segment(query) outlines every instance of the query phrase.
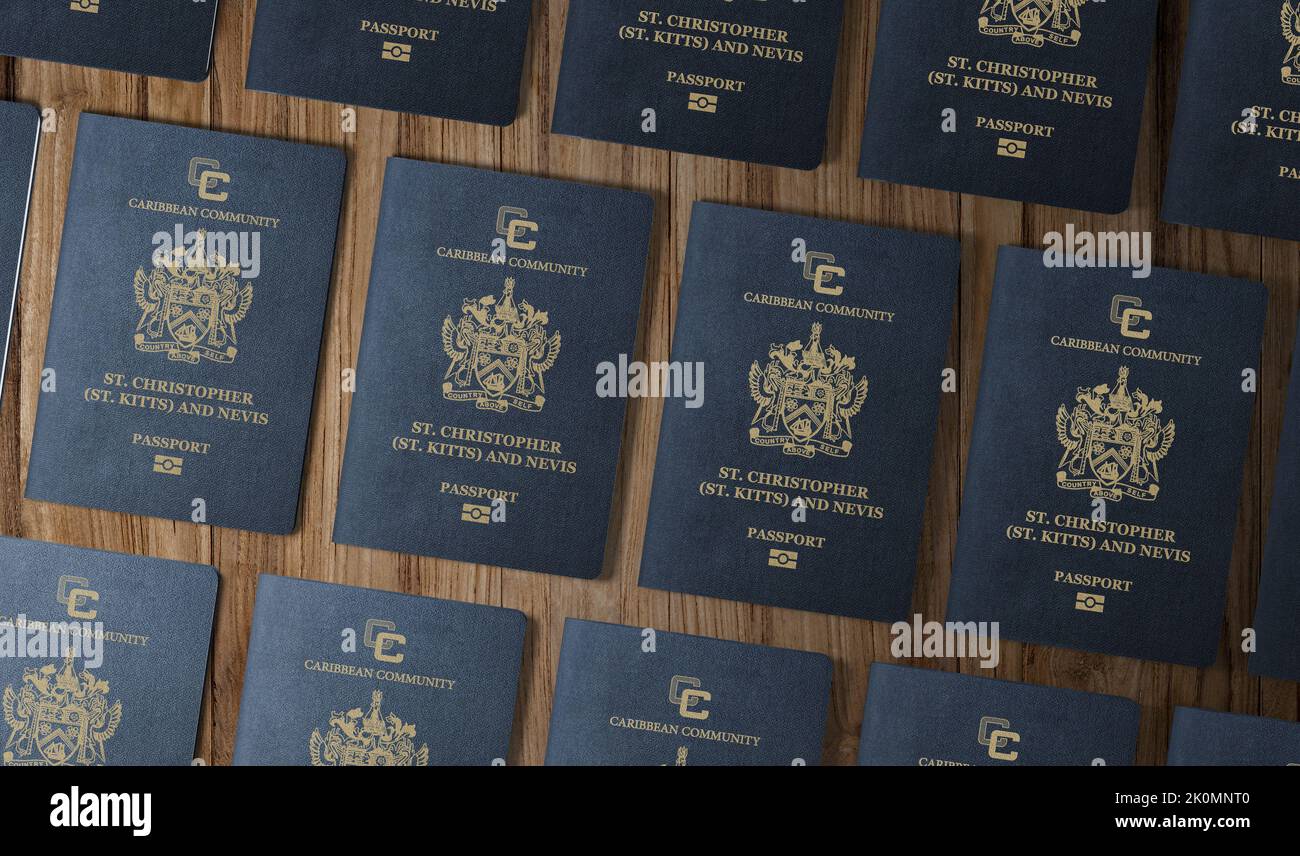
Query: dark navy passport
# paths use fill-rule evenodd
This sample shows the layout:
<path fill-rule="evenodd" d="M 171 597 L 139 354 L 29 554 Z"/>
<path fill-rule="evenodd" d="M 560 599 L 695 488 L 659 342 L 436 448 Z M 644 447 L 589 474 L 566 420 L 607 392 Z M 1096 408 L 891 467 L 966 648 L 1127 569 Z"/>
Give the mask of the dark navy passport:
<path fill-rule="evenodd" d="M 858 174 L 864 178 L 1114 214 L 1128 208 L 1149 64 L 1155 33 L 1158 0 L 1088 3 L 1078 0 L 948 0 L 942 3 L 883 0 Z"/>
<path fill-rule="evenodd" d="M 294 529 L 345 168 L 341 150 L 82 113 L 69 192 L 44 368 L 53 372 L 53 389 L 40 397 L 25 495 L 32 499 L 279 534 Z"/>
<path fill-rule="evenodd" d="M 501 126 L 513 123 L 517 109 L 532 0 L 342 0 L 258 0 L 246 85 L 250 89 Z"/>
<path fill-rule="evenodd" d="M 3 390 L 8 345 L 15 305 L 39 131 L 40 114 L 32 105 L 0 101 L 0 390 Z"/>
<path fill-rule="evenodd" d="M 1127 698 L 879 663 L 871 665 L 859 752 L 860 766 L 1132 766 L 1138 739 L 1140 708 Z"/>
<path fill-rule="evenodd" d="M 820 166 L 826 146 L 828 116 L 843 16 L 843 0 L 818 0 L 808 3 L 713 0 L 660 0 L 651 7 L 636 0 L 572 0 L 569 5 L 564 51 L 552 125 L 552 132 L 604 141 L 807 170 Z"/>
<path fill-rule="evenodd" d="M 599 393 L 597 379 L 601 364 L 616 365 L 633 353 L 644 283 L 652 210 L 649 196 L 620 190 L 393 158 L 388 161 L 334 531 L 335 542 L 588 579 L 601 573 L 626 401 Z"/>
<path fill-rule="evenodd" d="M 504 765 L 512 731 L 526 621 L 523 614 L 514 610 L 262 574 L 259 579 L 233 759 L 236 765 L 311 766 L 455 766 Z"/>
<path fill-rule="evenodd" d="M 128 766 L 191 765 L 205 679 L 218 577 L 212 567 L 0 537 L 0 687 L 4 722 L 0 726 L 0 766 Z"/>
<path fill-rule="evenodd" d="M 208 76 L 218 0 L 9 0 L 0 0 L 0 54 L 197 82 Z"/>
<path fill-rule="evenodd" d="M 696 202 L 689 234 L 673 350 L 673 361 L 705 370 L 702 406 L 670 398 L 665 407 L 640 580 L 642 586 L 877 620 L 901 620 L 910 608 L 946 347 L 959 268 L 959 245 L 951 239 Z"/>
<path fill-rule="evenodd" d="M 1300 241 L 1300 222 L 1294 213 L 1300 202 L 1300 38 L 1300 3 L 1295 0 L 1259 0 L 1237 3 L 1192 0 L 1161 218 L 1169 222 Z"/>
<path fill-rule="evenodd" d="M 1218 712 L 1180 706 L 1175 709 L 1167 761 L 1167 766 L 1300 766 L 1300 724 L 1269 718 Z"/>
<path fill-rule="evenodd" d="M 1267 296 L 1260 284 L 1157 268 L 1144 280 L 1123 269 L 1046 268 L 1041 251 L 1004 247 L 1000 250 L 967 472 L 948 612 L 949 620 L 999 621 L 1003 638 L 1203 667 L 1214 663 L 1221 633 L 1226 584 L 1255 395 L 1243 373 L 1257 372 Z"/>
<path fill-rule="evenodd" d="M 556 681 L 545 764 L 549 765 L 606 766 L 801 766 L 820 764 L 832 677 L 832 661 L 822 654 L 567 618 Z"/>
<path fill-rule="evenodd" d="M 1297 335 L 1283 428 L 1277 459 L 1257 606 L 1253 625 L 1256 632 L 1256 649 L 1249 658 L 1249 670 L 1253 674 L 1300 682 L 1300 335 Z"/>

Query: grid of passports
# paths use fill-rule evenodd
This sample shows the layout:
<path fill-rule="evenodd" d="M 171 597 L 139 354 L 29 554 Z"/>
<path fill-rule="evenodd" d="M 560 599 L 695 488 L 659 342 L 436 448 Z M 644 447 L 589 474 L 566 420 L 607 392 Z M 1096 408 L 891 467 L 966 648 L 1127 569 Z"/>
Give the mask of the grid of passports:
<path fill-rule="evenodd" d="M 864 178 L 1114 214 L 1128 208 L 1157 16 L 1158 0 L 1127 0 L 1123 3 L 1031 2 L 1024 0 L 949 0 L 939 5 L 908 0 L 883 0 L 858 173 Z"/>
<path fill-rule="evenodd" d="M 948 610 L 949 621 L 1000 621 L 1002 637 L 1122 656 L 1200 666 L 1214 663 L 1221 634 L 1228 572 L 1255 396 L 1242 374 L 1258 367 L 1267 296 L 1261 284 L 1156 268 L 1143 280 L 1122 269 L 1046 268 L 1040 251 L 1002 247 L 988 323 Z"/>
<path fill-rule="evenodd" d="M 791 766 L 818 765 L 828 712 L 832 665 L 825 655 L 569 618 L 565 621 L 546 756 L 546 765 L 617 766 Z"/>
<path fill-rule="evenodd" d="M 808 170 L 821 164 L 826 146 L 828 115 L 843 14 L 843 0 L 818 0 L 812 3 L 701 3 L 696 0 L 658 0 L 651 8 L 637 0 L 572 0 L 568 7 L 564 50 L 552 124 L 554 133 L 624 144 Z"/>
<path fill-rule="evenodd" d="M 207 79 L 219 0 L 200 2 L 165 0 L 0 0 L 0 54 L 197 82 Z"/>
<path fill-rule="evenodd" d="M 44 364 L 57 383 L 40 397 L 26 487 L 30 499 L 278 534 L 294 529 L 346 163 L 340 150 L 90 114 L 81 114 Z"/>
<path fill-rule="evenodd" d="M 1300 724 L 1269 718 L 1210 711 L 1186 707 L 1176 707 L 1174 715 L 1167 761 L 1167 766 L 1300 766 Z"/>
<path fill-rule="evenodd" d="M 237 765 L 318 766 L 481 766 L 505 764 L 512 730 L 525 628 L 525 615 L 513 610 L 267 575 L 259 578 L 233 761 Z"/>
<path fill-rule="evenodd" d="M 334 534 L 335 542 L 574 577 L 593 578 L 601 573 L 627 400 L 600 393 L 595 376 L 601 363 L 616 363 L 635 349 L 653 206 L 647 195 L 620 190 L 392 158 L 388 163 L 376 242 Z"/>
<path fill-rule="evenodd" d="M 470 2 L 412 0 L 258 0 L 246 85 L 251 89 L 495 125 L 509 125 L 516 116 L 532 1 L 524 0 L 477 0 Z"/>
<path fill-rule="evenodd" d="M 640 577 L 642 586 L 877 620 L 901 620 L 910 607 L 945 356 L 959 265 L 959 246 L 950 239 L 697 202 L 693 210 L 673 350 L 675 364 L 702 366 L 708 379 L 701 407 L 670 400 L 666 403 Z"/>
<path fill-rule="evenodd" d="M 1140 707 L 1128 698 L 1045 687 L 937 671 L 877 663 L 871 666 L 859 751 L 859 765 L 881 766 L 1124 766 L 1133 764 L 1138 739 Z"/>
<path fill-rule="evenodd" d="M 5 720 L 0 727 L 0 766 L 188 766 L 192 763 L 209 649 L 218 578 L 212 567 L 0 537 L 0 651 L 0 692 Z"/>
<path fill-rule="evenodd" d="M 1293 362 L 1286 403 L 1284 423 L 1274 471 L 1272 503 L 1267 522 L 1267 530 L 1257 605 L 1253 625 L 1256 635 L 1256 648 L 1249 658 L 1249 670 L 1252 674 L 1300 682 L 1300 551 L 1300 361 L 1300 332 L 1293 350 Z"/>
<path fill-rule="evenodd" d="M 0 101 L 0 393 L 3 389 L 8 345 L 17 296 L 18 283 L 39 134 L 39 111 L 31 105 Z"/>
<path fill-rule="evenodd" d="M 1293 0 L 1257 0 L 1241 3 L 1193 0 L 1163 199 L 1163 221 L 1300 241 L 1300 220 L 1294 214 L 1300 199 L 1300 40 L 1300 5 Z"/>

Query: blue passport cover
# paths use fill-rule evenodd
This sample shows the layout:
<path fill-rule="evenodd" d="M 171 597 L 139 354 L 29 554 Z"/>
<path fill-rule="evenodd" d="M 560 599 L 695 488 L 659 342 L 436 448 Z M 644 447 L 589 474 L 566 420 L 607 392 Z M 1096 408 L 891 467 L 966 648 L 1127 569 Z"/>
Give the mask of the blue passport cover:
<path fill-rule="evenodd" d="M 549 765 L 592 766 L 800 766 L 820 764 L 832 677 L 832 661 L 821 654 L 568 618 L 565 623 L 545 763 Z"/>
<path fill-rule="evenodd" d="M 424 0 L 258 0 L 246 85 L 250 89 L 501 126 L 508 125 L 516 118 L 532 0 L 449 0 L 433 3 Z"/>
<path fill-rule="evenodd" d="M 3 389 L 8 346 L 19 282 L 19 277 L 39 132 L 40 114 L 34 106 L 0 100 L 0 393 Z"/>
<path fill-rule="evenodd" d="M 875 662 L 871 667 L 859 749 L 860 766 L 1126 766 L 1134 764 L 1141 708 L 1126 698 Z"/>
<path fill-rule="evenodd" d="M 218 0 L 198 2 L 191 0 L 0 0 L 0 54 L 197 82 L 208 77 Z"/>
<path fill-rule="evenodd" d="M 519 611 L 263 574 L 259 579 L 233 759 L 235 765 L 314 766 L 469 766 L 504 765 L 512 732 L 526 620 Z"/>
<path fill-rule="evenodd" d="M 960 253 L 958 242 L 945 238 L 696 202 L 689 233 L 672 360 L 705 367 L 704 406 L 692 408 L 670 398 L 665 407 L 640 580 L 642 586 L 856 617 L 895 621 L 907 615 L 910 605 Z"/>
<path fill-rule="evenodd" d="M 638 0 L 570 0 L 552 132 L 610 142 L 807 170 L 820 166 L 826 146 L 828 116 L 843 16 L 843 0 L 818 0 L 814 3 L 660 0 L 649 9 Z"/>
<path fill-rule="evenodd" d="M 601 573 L 626 401 L 597 395 L 597 366 L 633 352 L 644 284 L 652 210 L 650 197 L 627 191 L 393 158 L 388 160 L 334 532 L 338 543 L 591 579 Z"/>
<path fill-rule="evenodd" d="M 1165 187 L 1161 219 L 1170 222 L 1300 241 L 1300 222 L 1294 213 L 1300 202 L 1300 78 L 1300 4 L 1293 0 L 1255 0 L 1233 3 L 1193 0 Z"/>
<path fill-rule="evenodd" d="M 1175 708 L 1167 761 L 1167 766 L 1300 766 L 1300 724 L 1269 718 L 1218 712 L 1180 706 Z"/>
<path fill-rule="evenodd" d="M 1093 3 L 1076 0 L 947 0 L 941 3 L 883 0 L 858 174 L 864 178 L 1114 214 L 1128 207 L 1157 16 L 1157 0 Z"/>
<path fill-rule="evenodd" d="M 279 534 L 294 529 L 346 161 L 339 150 L 82 113 L 69 193 L 44 367 L 55 372 L 56 388 L 40 397 L 25 495 L 32 499 Z"/>
<path fill-rule="evenodd" d="M 0 537 L 0 675 L 3 714 L 1 766 L 129 766 L 190 765 L 193 759 L 219 575 L 212 567 Z"/>
<path fill-rule="evenodd" d="M 1261 284 L 1157 268 L 1144 280 L 1123 269 L 1046 268 L 1042 251 L 1003 247 L 999 254 L 963 500 L 948 612 L 950 620 L 999 621 L 1003 638 L 1197 666 L 1213 664 L 1221 632 L 1227 578 L 1255 396 L 1242 380 L 1245 370 L 1257 371 L 1267 297 Z"/>
<path fill-rule="evenodd" d="M 1300 333 L 1295 347 L 1284 422 L 1277 458 L 1257 605 L 1253 626 L 1256 632 L 1256 649 L 1249 658 L 1249 669 L 1252 674 L 1300 682 L 1300 358 Z"/>

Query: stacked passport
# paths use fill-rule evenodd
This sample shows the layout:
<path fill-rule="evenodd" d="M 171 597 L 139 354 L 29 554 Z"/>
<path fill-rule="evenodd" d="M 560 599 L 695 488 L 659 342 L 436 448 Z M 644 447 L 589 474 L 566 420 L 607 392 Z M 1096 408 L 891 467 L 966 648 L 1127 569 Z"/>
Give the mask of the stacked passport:
<path fill-rule="evenodd" d="M 3 710 L 2 766 L 147 766 L 192 764 L 219 577 L 213 567 L 117 554 L 0 537 L 0 675 Z"/>
<path fill-rule="evenodd" d="M 3 389 L 9 337 L 17 297 L 18 283 L 39 131 L 39 113 L 34 106 L 0 101 L 0 393 Z"/>
<path fill-rule="evenodd" d="M 1300 724 L 1269 718 L 1209 711 L 1185 707 L 1176 707 L 1174 715 L 1167 764 L 1173 766 L 1300 766 Z"/>

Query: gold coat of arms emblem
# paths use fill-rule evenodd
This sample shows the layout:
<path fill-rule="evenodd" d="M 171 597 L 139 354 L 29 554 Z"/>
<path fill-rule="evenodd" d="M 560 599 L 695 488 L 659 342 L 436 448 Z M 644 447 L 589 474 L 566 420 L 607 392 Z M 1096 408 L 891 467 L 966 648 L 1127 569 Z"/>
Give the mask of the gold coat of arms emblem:
<path fill-rule="evenodd" d="M 1077 46 L 1081 38 L 1081 20 L 1080 9 L 1087 0 L 985 0 L 980 12 L 979 23 L 980 32 L 991 36 L 1010 36 L 1014 44 L 1041 47 L 1048 42 L 1067 47 Z"/>
<path fill-rule="evenodd" d="M 1300 86 L 1300 1 L 1293 5 L 1292 0 L 1283 0 L 1281 11 L 1281 23 L 1283 35 L 1289 46 L 1288 51 L 1284 59 L 1281 73 L 1283 82 L 1292 85 Z"/>
<path fill-rule="evenodd" d="M 371 707 L 367 713 L 357 707 L 344 713 L 334 712 L 330 717 L 328 730 L 323 736 L 319 729 L 313 730 L 309 740 L 309 755 L 312 766 L 427 766 L 429 754 L 427 744 L 415 749 L 416 728 L 393 714 L 383 714 L 381 710 L 383 693 L 377 690 L 372 693 Z"/>
<path fill-rule="evenodd" d="M 135 275 L 133 286 L 136 303 L 142 313 L 137 325 L 134 341 L 136 350 L 148 353 L 164 353 L 171 360 L 197 364 L 204 359 L 219 363 L 233 363 L 238 353 L 236 327 L 247 315 L 253 300 L 253 285 L 241 282 L 239 266 L 230 264 L 220 255 L 207 253 L 205 235 L 201 233 L 193 249 L 178 249 L 150 271 L 140 268 Z"/>
<path fill-rule="evenodd" d="M 767 366 L 755 361 L 750 368 L 748 379 L 750 393 L 757 406 L 750 428 L 750 442 L 757 446 L 782 448 L 784 453 L 809 458 L 820 452 L 835 457 L 847 457 L 853 448 L 851 420 L 860 412 L 868 393 L 867 378 L 855 379 L 856 361 L 832 346 L 822 347 L 823 325 L 814 322 L 808 343 L 771 344 Z"/>
<path fill-rule="evenodd" d="M 1059 487 L 1069 490 L 1088 490 L 1092 496 L 1117 501 L 1126 496 L 1145 501 L 1153 501 L 1159 493 L 1159 462 L 1167 456 L 1175 439 L 1175 422 L 1162 423 L 1163 403 L 1151 398 L 1140 389 L 1129 392 L 1129 368 L 1121 366 L 1115 387 L 1105 384 L 1089 388 L 1077 388 L 1073 410 L 1061 404 L 1056 415 L 1056 433 L 1064 452 L 1059 462 L 1056 480 Z"/>
<path fill-rule="evenodd" d="M 454 401 L 473 401 L 478 408 L 504 413 L 512 408 L 527 412 L 541 412 L 545 403 L 545 375 L 555 364 L 561 350 L 561 335 L 548 333 L 548 312 L 536 310 L 526 299 L 515 303 L 515 279 L 507 277 L 500 300 L 493 295 L 463 301 L 461 318 L 455 322 L 450 315 L 444 321 L 441 333 L 443 350 L 451 361 L 443 377 L 443 398 Z"/>
<path fill-rule="evenodd" d="M 74 657 L 69 653 L 61 668 L 53 663 L 24 670 L 20 687 L 6 686 L 2 698 L 3 716 L 10 732 L 2 753 L 5 766 L 98 766 L 106 764 L 105 745 L 119 727 L 122 716 L 122 702 L 109 703 L 109 683 L 97 678 L 87 669 L 77 672 L 74 667 Z"/>

